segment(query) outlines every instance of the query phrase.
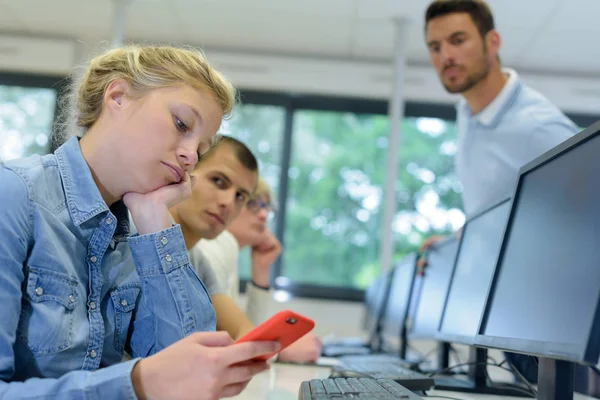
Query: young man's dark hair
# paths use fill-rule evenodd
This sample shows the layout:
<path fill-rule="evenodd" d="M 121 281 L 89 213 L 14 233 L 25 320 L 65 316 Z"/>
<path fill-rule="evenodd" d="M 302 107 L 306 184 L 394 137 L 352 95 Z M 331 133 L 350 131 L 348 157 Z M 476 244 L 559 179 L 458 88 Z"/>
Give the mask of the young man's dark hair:
<path fill-rule="evenodd" d="M 217 148 L 224 145 L 229 146 L 234 150 L 234 153 L 239 162 L 250 171 L 258 171 L 258 163 L 256 157 L 244 143 L 230 136 L 224 135 L 217 135 L 213 141 L 211 148 L 203 154 L 201 156 L 198 160 L 196 167 L 204 160 L 208 159 Z"/>
<path fill-rule="evenodd" d="M 483 0 L 437 0 L 429 5 L 425 15 L 425 29 L 429 21 L 435 18 L 454 13 L 468 13 L 476 26 L 482 38 L 490 31 L 494 29 L 494 21 L 493 16 L 489 7 Z"/>

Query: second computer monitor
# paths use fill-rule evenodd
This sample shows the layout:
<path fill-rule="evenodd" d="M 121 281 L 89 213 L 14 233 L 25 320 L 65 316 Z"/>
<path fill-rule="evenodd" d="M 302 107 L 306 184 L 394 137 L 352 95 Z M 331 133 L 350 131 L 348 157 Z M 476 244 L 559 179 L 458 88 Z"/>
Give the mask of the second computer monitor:
<path fill-rule="evenodd" d="M 445 341 L 471 345 L 475 339 L 499 252 L 510 209 L 510 199 L 505 199 L 471 218 L 464 227 L 446 301 L 438 334 L 438 339 Z"/>

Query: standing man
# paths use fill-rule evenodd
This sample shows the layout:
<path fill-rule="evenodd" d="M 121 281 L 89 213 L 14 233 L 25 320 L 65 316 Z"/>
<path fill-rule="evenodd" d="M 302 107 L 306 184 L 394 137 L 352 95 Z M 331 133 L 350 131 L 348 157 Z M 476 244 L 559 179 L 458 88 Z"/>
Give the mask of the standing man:
<path fill-rule="evenodd" d="M 514 70 L 502 67 L 499 55 L 501 44 L 500 34 L 495 30 L 494 21 L 490 8 L 483 0 L 435 0 L 428 6 L 425 16 L 425 37 L 431 62 L 447 92 L 461 94 L 457 109 L 458 145 L 455 162 L 456 173 L 462 185 L 462 195 L 465 214 L 469 218 L 505 197 L 511 195 L 516 184 L 521 166 L 551 149 L 578 132 L 578 127 L 544 96 L 526 85 Z M 537 365 L 532 357 L 507 353 L 506 357 L 531 381 L 537 381 Z M 438 235 L 426 240 L 421 247 L 421 252 L 438 240 Z"/>
<path fill-rule="evenodd" d="M 493 16 L 487 4 L 481 0 L 436 0 L 429 5 L 425 17 L 425 34 L 431 62 L 446 90 L 451 93 L 459 93 L 462 97 L 457 106 L 458 147 L 455 164 L 456 172 L 463 188 L 464 210 L 468 218 L 511 193 L 517 181 L 519 168 L 578 132 L 578 127 L 553 104 L 541 94 L 525 84 L 514 70 L 502 67 L 499 55 L 501 40 L 500 34 L 495 30 Z"/>

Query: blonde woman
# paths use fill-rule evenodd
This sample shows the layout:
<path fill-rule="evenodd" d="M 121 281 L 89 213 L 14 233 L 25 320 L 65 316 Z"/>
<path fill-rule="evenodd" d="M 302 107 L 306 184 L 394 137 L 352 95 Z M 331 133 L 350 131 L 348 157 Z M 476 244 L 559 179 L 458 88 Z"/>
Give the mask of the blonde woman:
<path fill-rule="evenodd" d="M 74 118 L 82 137 L 71 137 L 52 155 L 0 163 L 0 332 L 0 397 L 15 399 L 89 398 L 94 399 L 214 399 L 238 394 L 254 374 L 268 367 L 263 363 L 239 363 L 277 348 L 275 343 L 252 343 L 231 346 L 232 340 L 226 333 L 206 332 L 215 330 L 215 315 L 209 296 L 190 265 L 180 225 L 173 225 L 168 208 L 190 196 L 194 179 L 190 176 L 199 154 L 208 149 L 224 115 L 230 114 L 235 102 L 234 88 L 196 51 L 170 47 L 130 47 L 110 50 L 91 61 L 73 97 Z M 128 209 L 139 233 L 129 235 Z M 135 358 L 119 364 L 125 350 Z"/>

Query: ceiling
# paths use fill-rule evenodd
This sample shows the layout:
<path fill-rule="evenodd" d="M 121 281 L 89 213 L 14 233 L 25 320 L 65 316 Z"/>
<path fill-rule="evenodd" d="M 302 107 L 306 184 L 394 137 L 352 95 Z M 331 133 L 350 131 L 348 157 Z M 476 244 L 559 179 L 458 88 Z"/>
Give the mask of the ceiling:
<path fill-rule="evenodd" d="M 393 18 L 404 16 L 412 21 L 409 29 L 408 62 L 416 65 L 429 63 L 423 40 L 423 15 L 429 1 L 417 0 L 128 0 L 125 34 L 127 40 L 193 44 L 209 49 L 218 49 L 268 54 L 283 54 L 340 59 L 385 61 L 393 58 Z M 600 50 L 594 42 L 600 35 L 600 24 L 596 23 L 600 11 L 600 0 L 489 0 L 500 33 L 503 40 L 501 55 L 505 65 L 537 73 L 558 73 L 562 75 L 583 76 L 600 79 Z M 0 28 L 3 32 L 72 38 L 88 43 L 111 40 L 116 3 L 123 0 L 0 0 Z"/>

